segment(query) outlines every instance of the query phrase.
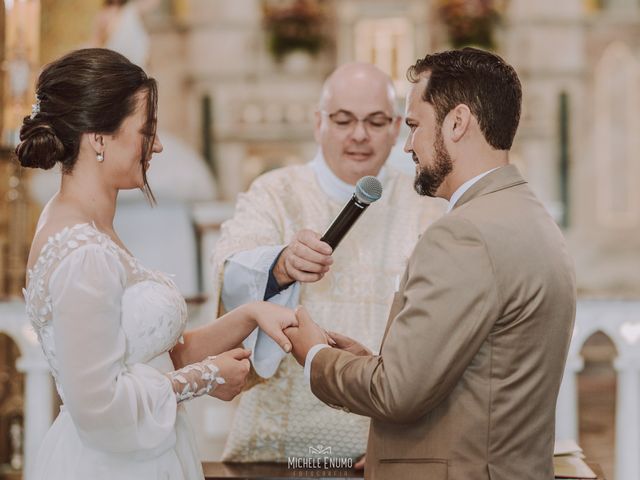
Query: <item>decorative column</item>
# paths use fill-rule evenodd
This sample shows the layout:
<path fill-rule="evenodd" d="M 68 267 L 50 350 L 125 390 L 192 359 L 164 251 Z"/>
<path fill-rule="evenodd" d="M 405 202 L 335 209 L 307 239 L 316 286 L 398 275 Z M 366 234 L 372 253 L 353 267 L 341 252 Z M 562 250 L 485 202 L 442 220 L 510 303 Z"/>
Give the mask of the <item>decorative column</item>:
<path fill-rule="evenodd" d="M 25 385 L 24 400 L 25 404 L 24 413 L 24 480 L 31 480 L 39 447 L 53 420 L 53 387 L 46 359 L 25 358 L 24 355 L 16 364 L 17 369 L 25 374 Z"/>
<path fill-rule="evenodd" d="M 616 415 L 616 443 L 615 476 L 619 479 L 640 479 L 640 458 L 638 454 L 640 450 L 640 356 L 634 355 L 623 355 L 624 350 L 621 350 L 619 358 L 613 363 L 618 375 Z"/>
<path fill-rule="evenodd" d="M 211 260 L 216 244 L 221 234 L 220 229 L 222 223 L 232 217 L 235 208 L 234 204 L 225 202 L 209 202 L 196 204 L 193 209 L 193 217 L 199 236 L 201 267 L 204 294 L 208 297 L 212 296 L 213 281 L 214 275 Z M 215 318 L 216 312 L 212 312 L 213 318 Z"/>
<path fill-rule="evenodd" d="M 584 367 L 584 361 L 579 354 L 571 356 L 567 359 L 562 382 L 559 393 L 556 408 L 556 431 L 555 435 L 557 439 L 572 439 L 577 442 L 579 437 L 578 422 L 578 408 L 577 385 L 576 383 L 577 375 Z"/>

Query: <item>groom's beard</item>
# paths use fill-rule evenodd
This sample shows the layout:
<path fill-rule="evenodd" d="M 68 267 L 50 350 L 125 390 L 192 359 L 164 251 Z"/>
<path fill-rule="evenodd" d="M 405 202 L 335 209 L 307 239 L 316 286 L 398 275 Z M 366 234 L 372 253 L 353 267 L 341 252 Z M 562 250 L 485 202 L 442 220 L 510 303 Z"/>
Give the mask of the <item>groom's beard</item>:
<path fill-rule="evenodd" d="M 453 167 L 452 160 L 446 148 L 441 132 L 438 132 L 436 138 L 434 146 L 434 165 L 430 167 L 429 166 L 421 167 L 418 163 L 418 170 L 414 182 L 414 188 L 419 195 L 424 196 L 435 197 L 438 189 L 444 181 L 448 174 L 452 171 Z"/>

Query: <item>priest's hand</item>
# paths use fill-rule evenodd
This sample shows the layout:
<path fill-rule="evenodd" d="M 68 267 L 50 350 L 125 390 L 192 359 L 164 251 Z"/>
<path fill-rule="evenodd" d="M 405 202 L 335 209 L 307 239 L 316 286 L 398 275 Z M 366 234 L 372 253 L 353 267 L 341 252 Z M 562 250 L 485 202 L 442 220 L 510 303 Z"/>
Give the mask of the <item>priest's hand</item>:
<path fill-rule="evenodd" d="M 333 261 L 331 248 L 327 243 L 320 241 L 321 235 L 311 230 L 304 229 L 297 232 L 289 244 L 282 252 L 273 269 L 274 276 L 279 285 L 283 287 L 297 281 L 311 283 L 318 281 L 328 272 Z"/>
<path fill-rule="evenodd" d="M 301 306 L 296 309 L 296 316 L 298 320 L 298 327 L 287 328 L 284 332 L 292 343 L 292 354 L 300 365 L 304 366 L 307 355 L 310 349 L 317 344 L 328 344 L 332 343 L 323 329 L 320 328 L 311 318 L 309 314 L 304 307 Z"/>
<path fill-rule="evenodd" d="M 333 345 L 334 347 L 351 353 L 357 356 L 369 356 L 374 354 L 370 349 L 353 339 L 344 335 L 331 331 L 326 332 L 333 341 Z"/>

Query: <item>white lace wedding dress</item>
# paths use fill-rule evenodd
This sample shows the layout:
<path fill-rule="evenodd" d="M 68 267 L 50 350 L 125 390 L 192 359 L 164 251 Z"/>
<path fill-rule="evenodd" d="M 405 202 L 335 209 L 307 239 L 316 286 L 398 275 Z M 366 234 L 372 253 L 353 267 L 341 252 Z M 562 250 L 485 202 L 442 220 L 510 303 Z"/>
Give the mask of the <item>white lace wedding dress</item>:
<path fill-rule="evenodd" d="M 103 480 L 202 479 L 203 475 L 194 440 L 183 406 L 178 403 L 171 381 L 164 373 L 175 370 L 168 352 L 181 337 L 186 321 L 186 304 L 172 282 L 163 274 L 145 269 L 139 262 L 91 224 L 79 224 L 63 230 L 49 239 L 29 274 L 25 296 L 28 316 L 37 334 L 64 405 L 41 445 L 34 472 L 33 479 L 62 480 L 85 479 Z"/>

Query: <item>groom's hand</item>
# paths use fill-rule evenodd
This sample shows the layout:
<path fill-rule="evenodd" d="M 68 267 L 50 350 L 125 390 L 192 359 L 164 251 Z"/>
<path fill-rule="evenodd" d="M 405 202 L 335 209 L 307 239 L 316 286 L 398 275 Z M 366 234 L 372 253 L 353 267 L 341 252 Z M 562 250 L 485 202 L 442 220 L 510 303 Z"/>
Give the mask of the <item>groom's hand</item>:
<path fill-rule="evenodd" d="M 298 322 L 298 327 L 291 327 L 284 330 L 285 335 L 290 339 L 292 346 L 292 354 L 300 365 L 304 366 L 307 354 L 314 345 L 321 344 L 330 344 L 324 331 L 313 321 L 304 307 L 300 306 L 295 311 Z"/>
<path fill-rule="evenodd" d="M 351 353 L 357 356 L 369 356 L 374 354 L 370 349 L 353 339 L 344 335 L 331 331 L 326 332 L 333 341 L 333 345 L 334 347 Z"/>

